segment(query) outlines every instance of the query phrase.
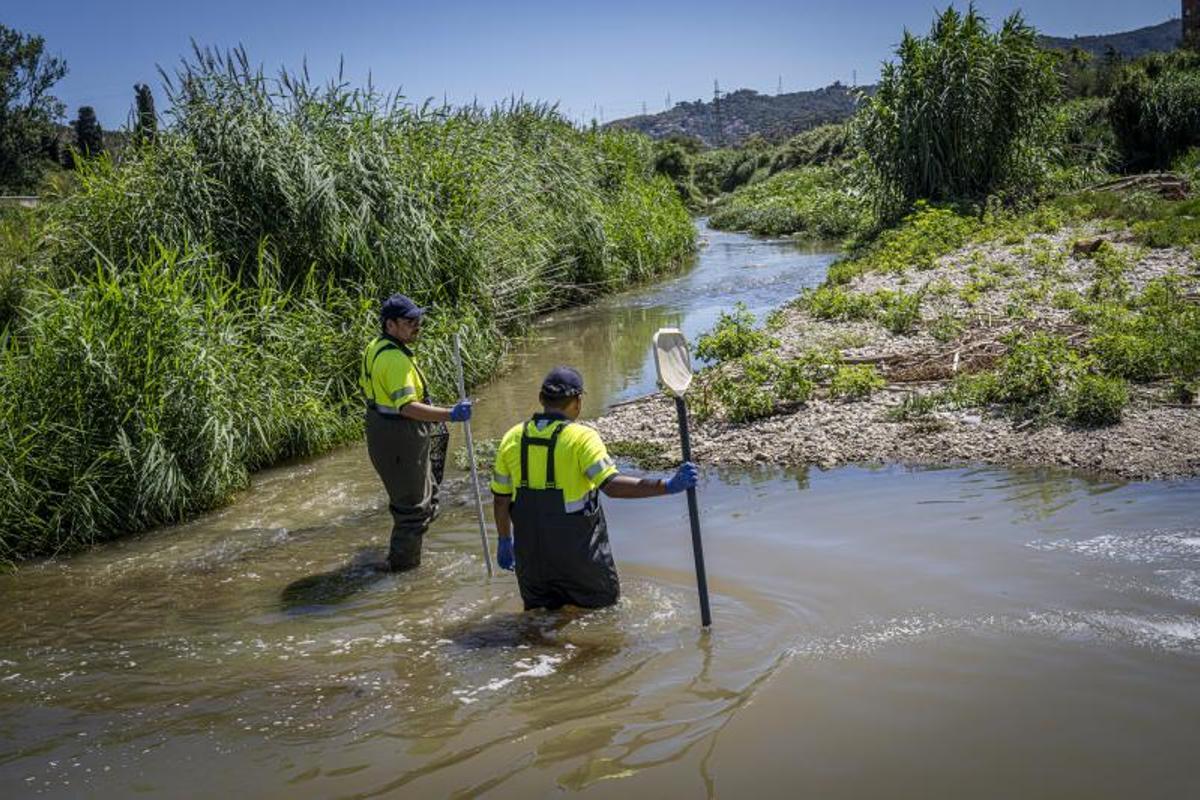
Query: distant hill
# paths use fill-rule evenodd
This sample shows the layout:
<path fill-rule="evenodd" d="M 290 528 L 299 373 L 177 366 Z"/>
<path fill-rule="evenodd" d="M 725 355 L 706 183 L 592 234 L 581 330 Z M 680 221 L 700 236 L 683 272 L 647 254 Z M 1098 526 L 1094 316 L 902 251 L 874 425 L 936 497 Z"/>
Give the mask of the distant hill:
<path fill-rule="evenodd" d="M 1045 48 L 1069 51 L 1074 48 L 1079 48 L 1097 57 L 1104 55 L 1110 47 L 1126 59 L 1136 58 L 1152 52 L 1167 52 L 1176 48 L 1182 36 L 1182 20 L 1172 19 L 1158 25 L 1150 26 L 1130 31 L 1105 35 L 1066 37 L 1041 36 L 1041 43 Z"/>
<path fill-rule="evenodd" d="M 671 109 L 657 114 L 636 116 L 613 121 L 606 126 L 636 130 L 658 139 L 677 134 L 698 138 L 710 146 L 737 144 L 756 133 L 771 141 L 780 141 L 819 125 L 844 121 L 854 113 L 860 91 L 872 91 L 873 87 L 854 89 L 838 82 L 820 89 L 766 96 L 750 89 L 743 89 L 729 93 L 720 99 L 721 133 L 717 132 L 714 102 L 708 101 L 680 102 Z"/>

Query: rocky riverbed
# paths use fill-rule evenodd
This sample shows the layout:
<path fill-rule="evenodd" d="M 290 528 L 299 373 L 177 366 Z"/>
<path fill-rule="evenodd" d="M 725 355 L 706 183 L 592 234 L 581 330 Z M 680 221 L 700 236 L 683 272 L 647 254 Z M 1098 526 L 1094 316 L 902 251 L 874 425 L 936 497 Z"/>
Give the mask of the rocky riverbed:
<path fill-rule="evenodd" d="M 1200 285 L 1195 254 L 1183 248 L 1149 249 L 1134 245 L 1124 233 L 1088 223 L 1007 243 L 974 244 L 938 259 L 931 269 L 861 275 L 845 287 L 848 292 L 921 292 L 920 320 L 907 335 L 894 335 L 877 321 L 833 321 L 818 319 L 801 303 L 788 304 L 772 321 L 773 353 L 786 360 L 817 348 L 837 351 L 846 363 L 876 364 L 887 386 L 857 401 L 832 399 L 820 388 L 803 404 L 779 407 L 777 414 L 745 423 L 732 423 L 720 413 L 692 422 L 694 459 L 704 464 L 817 464 L 825 468 L 848 463 L 904 463 L 918 465 L 982 464 L 1066 467 L 1130 479 L 1175 478 L 1200 474 L 1200 405 L 1172 401 L 1165 382 L 1132 384 L 1120 423 L 1087 428 L 1050 417 L 1023 417 L 1002 406 L 936 409 L 901 420 L 891 411 L 913 397 L 943 392 L 959 373 L 989 367 L 1003 351 L 1003 336 L 1014 331 L 1048 330 L 1075 340 L 1086 351 L 1086 332 L 1072 322 L 1070 295 L 1083 295 L 1101 277 L 1095 250 L 1104 247 L 1124 268 L 1119 278 L 1133 295 L 1153 279 L 1174 273 L 1193 294 Z M 609 442 L 637 442 L 643 448 L 677 460 L 679 451 L 674 404 L 658 394 L 616 407 L 594 423 Z"/>

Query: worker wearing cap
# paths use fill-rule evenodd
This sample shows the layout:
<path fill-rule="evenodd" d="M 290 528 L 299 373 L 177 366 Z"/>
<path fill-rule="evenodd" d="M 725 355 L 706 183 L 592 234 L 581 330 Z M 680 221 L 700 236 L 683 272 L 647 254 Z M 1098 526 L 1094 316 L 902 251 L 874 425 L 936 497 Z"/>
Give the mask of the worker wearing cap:
<path fill-rule="evenodd" d="M 380 314 L 382 333 L 367 346 L 361 362 L 360 384 L 366 403 L 366 435 L 369 456 L 387 491 L 393 523 L 388 558 L 390 568 L 397 571 L 415 568 L 420 562 L 423 537 L 437 511 L 437 493 L 447 436 L 446 421 L 463 422 L 471 417 L 471 401 L 463 400 L 450 409 L 431 405 L 427 381 L 416 363 L 411 347 L 419 339 L 424 309 L 402 294 L 394 294 L 382 303 Z"/>
<path fill-rule="evenodd" d="M 611 497 L 637 498 L 673 494 L 696 485 L 696 466 L 685 462 L 670 480 L 621 476 L 596 430 L 574 422 L 580 414 L 584 380 L 572 367 L 556 367 L 544 378 L 539 397 L 544 410 L 507 431 L 497 451 L 491 485 L 498 536 L 497 563 L 504 569 L 515 569 L 524 607 L 555 609 L 568 604 L 592 609 L 612 605 L 619 598 L 619 581 L 612 557 L 604 513 L 599 500 L 599 491 Z"/>

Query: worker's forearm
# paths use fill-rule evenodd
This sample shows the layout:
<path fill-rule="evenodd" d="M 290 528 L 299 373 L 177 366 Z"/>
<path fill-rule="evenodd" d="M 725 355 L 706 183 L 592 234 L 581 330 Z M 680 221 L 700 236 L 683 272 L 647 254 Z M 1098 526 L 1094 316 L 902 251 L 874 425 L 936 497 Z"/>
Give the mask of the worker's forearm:
<path fill-rule="evenodd" d="M 418 401 L 414 401 L 401 406 L 400 415 L 410 419 L 428 422 L 446 422 L 450 420 L 450 413 L 448 409 L 423 403 Z"/>
<path fill-rule="evenodd" d="M 666 494 L 666 482 L 656 478 L 637 478 L 621 475 L 617 475 L 606 482 L 601 490 L 608 496 L 614 498 L 638 498 L 660 496 Z"/>
<path fill-rule="evenodd" d="M 511 518 L 510 514 L 511 498 L 505 495 L 495 495 L 493 502 L 493 513 L 497 531 L 499 538 L 506 538 L 511 536 Z"/>

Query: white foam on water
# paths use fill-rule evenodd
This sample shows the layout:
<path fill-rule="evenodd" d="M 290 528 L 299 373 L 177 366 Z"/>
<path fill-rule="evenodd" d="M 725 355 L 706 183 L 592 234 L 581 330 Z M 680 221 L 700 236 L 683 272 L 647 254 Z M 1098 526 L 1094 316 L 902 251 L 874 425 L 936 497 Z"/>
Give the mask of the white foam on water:
<path fill-rule="evenodd" d="M 411 637 L 402 632 L 397 630 L 389 633 L 384 633 L 374 637 L 375 647 L 384 647 L 391 644 L 395 644 L 408 643 L 412 641 Z"/>
<path fill-rule="evenodd" d="M 797 644 L 787 650 L 787 656 L 831 660 L 866 657 L 892 646 L 903 645 L 955 632 L 997 630 L 1013 633 L 1037 633 L 1067 640 L 1112 644 L 1122 644 L 1163 651 L 1200 654 L 1200 615 L 1141 615 L 1115 611 L 1088 612 L 1044 611 L 1021 616 L 988 616 L 955 619 L 924 615 L 914 615 L 864 624 L 851 632 L 828 637 L 817 637 Z"/>
<path fill-rule="evenodd" d="M 1117 631 L 1136 643 L 1173 649 L 1182 647 L 1186 648 L 1200 641 L 1200 620 L 1188 617 L 1144 617 L 1122 614 L 1097 614 L 1093 620 L 1099 627 Z"/>
<path fill-rule="evenodd" d="M 1159 563 L 1176 559 L 1195 559 L 1200 553 L 1200 538 L 1194 530 L 1153 530 L 1144 532 L 1108 533 L 1084 540 L 1059 539 L 1030 542 L 1028 547 L 1047 552 L 1064 552 L 1104 559 L 1136 563 Z"/>
<path fill-rule="evenodd" d="M 1028 547 L 1049 552 L 1064 552 L 1126 565 L 1145 565 L 1157 567 L 1151 575 L 1125 576 L 1099 576 L 1100 581 L 1121 592 L 1141 592 L 1191 602 L 1200 602 L 1200 537 L 1194 529 L 1179 530 L 1156 530 L 1120 534 L 1108 533 L 1080 541 L 1064 539 L 1029 543 Z"/>
<path fill-rule="evenodd" d="M 482 685 L 474 688 L 453 690 L 452 694 L 461 702 L 469 704 L 477 701 L 482 693 L 499 691 L 520 680 L 546 678 L 556 673 L 559 666 L 567 660 L 567 655 L 538 654 L 532 657 L 522 658 L 514 662 L 512 666 L 519 670 L 509 675 L 495 678 Z"/>
<path fill-rule="evenodd" d="M 677 629 L 681 620 L 687 617 L 695 602 L 695 595 L 680 588 L 634 577 L 623 581 L 622 594 L 616 608 L 620 618 L 620 627 L 623 632 L 661 633 Z M 590 623 L 586 617 L 576 621 L 583 628 Z"/>
<path fill-rule="evenodd" d="M 1016 629 L 1032 629 L 1066 639 L 1121 644 L 1172 652 L 1200 653 L 1200 618 L 1184 615 L 1161 615 L 1147 616 L 1114 611 L 1084 612 L 1039 612 L 1011 626 Z"/>
<path fill-rule="evenodd" d="M 866 623 L 851 632 L 830 637 L 815 638 L 797 644 L 788 649 L 787 655 L 818 659 L 842 659 L 869 655 L 891 645 L 901 644 L 950 631 L 979 626 L 979 621 L 940 618 L 932 615 L 914 615 L 910 616 Z"/>
<path fill-rule="evenodd" d="M 1162 593 L 1170 597 L 1200 604 L 1200 571 L 1185 569 L 1165 569 L 1156 571 L 1155 575 L 1166 584 L 1162 589 Z"/>
<path fill-rule="evenodd" d="M 516 677 L 546 677 L 556 672 L 555 665 L 562 663 L 564 657 L 544 656 L 538 656 L 536 662 L 532 662 L 528 659 L 523 659 L 518 661 L 513 664 L 524 671 L 517 673 Z"/>

